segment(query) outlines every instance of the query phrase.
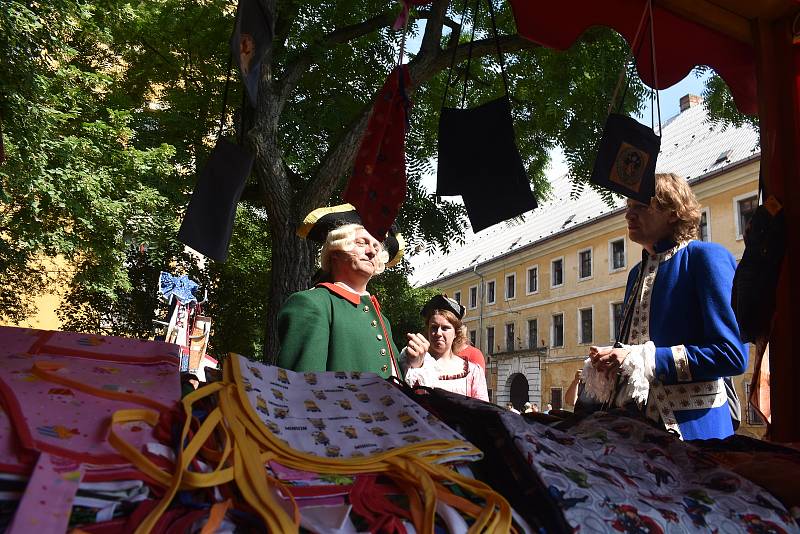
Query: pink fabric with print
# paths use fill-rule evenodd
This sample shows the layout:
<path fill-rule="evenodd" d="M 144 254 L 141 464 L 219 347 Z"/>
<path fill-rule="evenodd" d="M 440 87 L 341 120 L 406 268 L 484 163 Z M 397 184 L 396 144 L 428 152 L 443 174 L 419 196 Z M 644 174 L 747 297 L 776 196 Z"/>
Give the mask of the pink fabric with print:
<path fill-rule="evenodd" d="M 129 464 L 106 442 L 111 414 L 118 410 L 147 407 L 167 411 L 175 405 L 180 396 L 178 347 L 172 344 L 63 332 L 53 332 L 0 326 L 0 396 L 22 446 L 33 451 L 43 451 L 79 462 L 109 467 Z M 156 441 L 150 428 L 145 425 L 129 424 L 118 429 L 121 436 L 140 449 L 148 442 Z M 8 460 L 14 440 L 2 433 L 5 429 L 0 419 L 0 461 Z"/>

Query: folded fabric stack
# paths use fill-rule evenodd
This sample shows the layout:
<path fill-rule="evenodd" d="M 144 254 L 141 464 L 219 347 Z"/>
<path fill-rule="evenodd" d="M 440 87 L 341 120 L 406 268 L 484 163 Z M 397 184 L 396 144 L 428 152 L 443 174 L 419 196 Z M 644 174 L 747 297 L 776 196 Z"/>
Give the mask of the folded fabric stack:
<path fill-rule="evenodd" d="M 440 390 L 415 391 L 369 373 L 345 372 L 298 373 L 229 355 L 221 378 L 180 399 L 178 346 L 169 344 L 89 335 L 0 327 L 0 531 L 101 533 L 156 532 L 419 532 L 572 532 L 583 527 L 595 531 L 665 532 L 717 528 L 726 532 L 798 532 L 798 528 L 786 507 L 770 493 L 716 462 L 725 441 L 709 453 L 643 421 L 620 414 L 601 414 L 570 422 L 522 417 L 484 402 Z M 797 457 L 781 448 L 784 465 Z"/>
<path fill-rule="evenodd" d="M 3 492 L 0 521 L 11 532 L 60 532 L 75 524 L 104 522 L 128 514 L 151 495 L 149 480 L 106 441 L 111 413 L 119 410 L 149 407 L 168 415 L 179 397 L 178 354 L 176 346 L 163 343 L 78 334 L 3 327 L 0 331 L 0 397 L 3 411 L 0 420 L 0 470 L 4 484 L 10 491 Z M 121 426 L 117 431 L 138 448 L 160 440 L 150 428 L 135 423 Z"/>
<path fill-rule="evenodd" d="M 534 528 L 549 532 L 572 532 L 583 528 L 593 532 L 691 532 L 717 529 L 721 532 L 800 532 L 795 517 L 788 509 L 793 503 L 778 500 L 774 495 L 719 462 L 717 457 L 737 443 L 715 440 L 701 445 L 682 441 L 675 435 L 657 427 L 650 421 L 620 413 L 598 413 L 585 418 L 559 422 L 551 417 L 524 417 L 491 405 L 436 389 L 432 394 L 416 397 L 419 402 L 453 426 L 485 452 L 485 458 L 471 466 L 475 473 L 507 498 L 509 502 Z M 764 444 L 783 453 L 783 467 L 789 460 L 788 449 Z M 798 451 L 793 451 L 793 465 L 800 465 Z M 770 465 L 766 456 L 762 466 Z"/>
<path fill-rule="evenodd" d="M 269 531 L 292 532 L 303 526 L 313 531 L 356 531 L 349 512 L 368 530 L 406 532 L 406 524 L 415 531 L 432 532 L 438 516 L 458 516 L 469 531 L 509 531 L 512 517 L 507 501 L 485 484 L 459 474 L 449 466 L 471 462 L 481 456 L 477 449 L 408 399 L 401 390 L 371 373 L 297 373 L 253 362 L 232 354 L 225 363 L 223 381 L 203 387 L 181 401 L 187 414 L 199 407 L 204 414 L 202 421 L 185 420 L 174 470 L 166 471 L 151 462 L 112 429 L 110 440 L 132 463 L 167 489 L 160 503 L 136 530 L 144 532 L 154 527 L 180 488 L 187 491 L 221 486 L 233 500 L 235 508 L 262 522 Z M 152 423 L 157 419 L 157 413 L 123 409 L 113 415 L 114 424 L 138 420 Z M 313 491 L 303 490 L 297 480 L 312 480 Z M 347 502 L 336 498 L 347 494 Z"/>

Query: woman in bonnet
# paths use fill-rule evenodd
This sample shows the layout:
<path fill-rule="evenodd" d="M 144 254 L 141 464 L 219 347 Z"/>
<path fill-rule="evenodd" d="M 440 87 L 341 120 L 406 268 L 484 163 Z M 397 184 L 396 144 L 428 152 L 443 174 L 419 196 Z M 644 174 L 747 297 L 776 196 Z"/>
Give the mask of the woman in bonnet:
<path fill-rule="evenodd" d="M 464 333 L 461 321 L 466 309 L 454 300 L 444 295 L 436 295 L 423 307 L 421 314 L 425 317 L 426 337 L 421 334 L 408 334 L 408 343 L 401 353 L 401 367 L 406 367 L 405 380 L 410 386 L 423 386 L 438 388 L 487 401 L 488 397 L 485 375 L 481 367 L 454 353 L 453 346 L 462 346 Z"/>

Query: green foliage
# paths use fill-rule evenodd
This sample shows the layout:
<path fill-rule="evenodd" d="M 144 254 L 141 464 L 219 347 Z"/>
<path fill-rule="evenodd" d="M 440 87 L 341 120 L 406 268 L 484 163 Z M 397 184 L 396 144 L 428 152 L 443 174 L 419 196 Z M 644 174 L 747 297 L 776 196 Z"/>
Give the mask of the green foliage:
<path fill-rule="evenodd" d="M 74 269 L 62 280 L 68 296 L 60 313 L 67 328 L 141 336 L 149 335 L 152 317 L 166 318 L 155 299 L 157 271 L 185 272 L 209 288 L 208 312 L 214 321 L 213 353 L 235 351 L 254 356 L 262 351 L 271 268 L 270 235 L 276 244 L 292 233 L 250 206 L 240 207 L 229 259 L 224 265 L 208 263 L 201 274 L 174 238 L 200 163 L 206 159 L 213 142 L 222 107 L 234 6 L 229 0 L 134 2 L 115 0 L 59 0 L 36 4 L 5 0 L 0 21 L 0 105 L 9 159 L 0 169 L 0 317 L 17 320 L 28 312 L 29 297 L 21 288 L 42 288 L 47 276 L 38 259 L 61 255 Z M 382 0 L 277 0 L 276 45 L 269 62 L 270 79 L 278 83 L 300 57 L 313 57 L 283 106 L 269 153 L 279 154 L 274 166 L 288 169 L 293 203 L 304 198 L 327 151 L 343 138 L 369 103 L 395 62 L 400 35 L 383 27 L 337 45 L 322 44 L 326 34 L 396 9 Z M 547 195 L 546 169 L 551 148 L 562 146 L 577 185 L 586 180 L 613 88 L 628 52 L 624 41 L 613 32 L 592 28 L 567 52 L 532 49 L 505 56 L 519 147 L 539 197 Z M 427 193 L 420 185 L 421 176 L 432 173 L 437 147 L 437 124 L 447 72 L 439 72 L 415 90 L 407 149 L 410 193 L 398 219 L 410 247 L 448 247 L 464 239 L 465 209 Z M 408 287 L 400 267 L 372 282 L 403 346 L 405 333 L 419 328 L 418 310 L 430 293 Z M 467 104 L 474 105 L 501 95 L 503 85 L 492 56 L 472 60 Z M 500 34 L 515 33 L 509 5 L 503 2 L 497 14 Z M 636 110 L 645 92 L 634 80 L 623 110 Z M 236 72 L 229 94 L 229 111 L 243 100 Z M 474 22 L 479 39 L 488 36 L 488 16 Z M 348 176 L 341 175 L 336 190 L 340 192 Z M 460 19 L 452 5 L 447 16 Z M 254 110 L 236 110 L 236 118 Z M 260 168 L 262 176 L 274 169 Z"/>
<path fill-rule="evenodd" d="M 263 335 L 266 318 L 266 307 L 271 271 L 271 252 L 269 246 L 269 231 L 267 221 L 262 211 L 246 206 L 239 206 L 229 250 L 229 257 L 225 263 L 207 262 L 203 275 L 209 286 L 208 301 L 205 311 L 212 319 L 212 334 L 209 352 L 220 357 L 234 351 L 255 360 L 260 358 L 263 346 Z"/>
<path fill-rule="evenodd" d="M 407 280 L 409 267 L 405 261 L 395 267 L 372 279 L 369 285 L 369 289 L 378 299 L 381 305 L 381 311 L 390 320 L 394 342 L 399 349 L 407 344 L 406 333 L 424 333 L 424 322 L 420 312 L 425 303 L 439 291 L 428 288 L 415 288 L 410 286 Z"/>
<path fill-rule="evenodd" d="M 707 108 L 712 122 L 720 124 L 724 127 L 740 127 L 745 124 L 748 124 L 754 128 L 759 129 L 759 124 L 758 117 L 743 114 L 737 109 L 730 91 L 722 78 L 715 74 L 709 78 L 703 92 L 704 104 Z"/>

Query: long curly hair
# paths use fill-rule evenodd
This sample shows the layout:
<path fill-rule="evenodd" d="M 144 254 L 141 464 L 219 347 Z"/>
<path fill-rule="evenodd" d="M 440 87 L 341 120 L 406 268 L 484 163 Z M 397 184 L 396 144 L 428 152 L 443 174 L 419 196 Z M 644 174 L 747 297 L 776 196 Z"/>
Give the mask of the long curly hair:
<path fill-rule="evenodd" d="M 330 274 L 330 266 L 331 255 L 335 252 L 351 252 L 355 247 L 355 240 L 356 232 L 364 227 L 358 224 L 347 224 L 336 228 L 328 233 L 326 240 L 321 250 L 320 265 L 323 272 Z M 385 265 L 389 259 L 388 252 L 384 249 L 382 244 L 379 242 L 379 251 L 377 257 L 378 263 L 374 274 L 381 274 L 385 269 Z"/>
<path fill-rule="evenodd" d="M 673 173 L 655 174 L 656 187 L 655 204 L 661 210 L 673 212 L 678 219 L 673 225 L 672 239 L 676 242 L 686 241 L 697 238 L 701 216 L 701 207 L 692 190 L 685 179 Z"/>

